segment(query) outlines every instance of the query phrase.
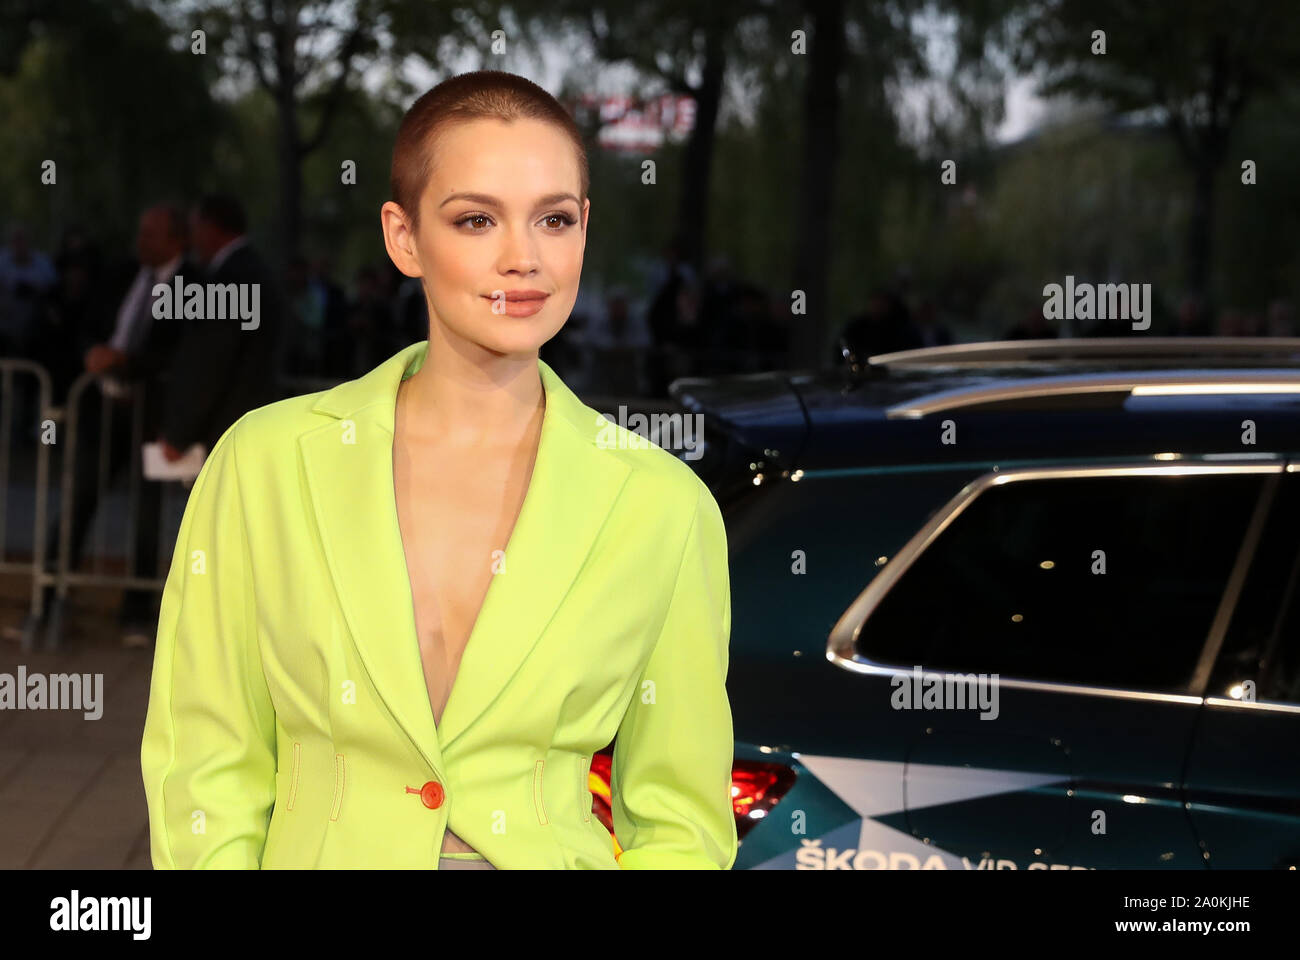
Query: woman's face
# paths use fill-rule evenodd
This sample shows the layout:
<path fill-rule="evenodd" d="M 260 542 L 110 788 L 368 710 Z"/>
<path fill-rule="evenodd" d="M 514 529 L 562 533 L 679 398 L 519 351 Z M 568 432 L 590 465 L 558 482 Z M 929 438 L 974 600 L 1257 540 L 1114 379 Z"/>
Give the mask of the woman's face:
<path fill-rule="evenodd" d="M 578 162 L 572 142 L 553 124 L 527 118 L 509 123 L 493 119 L 465 122 L 445 129 L 439 138 L 431 175 L 420 199 L 419 226 L 413 233 L 399 206 L 390 201 L 381 210 L 386 246 L 395 264 L 407 276 L 422 277 L 430 314 L 432 333 L 498 354 L 532 354 L 561 329 L 575 303 L 583 260 L 589 202 L 579 203 L 580 180 Z M 514 299 L 522 292 L 541 292 L 541 300 Z"/>

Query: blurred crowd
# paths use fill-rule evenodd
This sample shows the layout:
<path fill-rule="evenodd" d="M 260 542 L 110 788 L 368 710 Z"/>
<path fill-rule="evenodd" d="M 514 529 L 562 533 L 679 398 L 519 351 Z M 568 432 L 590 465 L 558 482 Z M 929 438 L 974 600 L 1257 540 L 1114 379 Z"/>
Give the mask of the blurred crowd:
<path fill-rule="evenodd" d="M 662 396 L 676 377 L 745 373 L 791 367 L 789 300 L 737 275 L 726 256 L 714 257 L 698 275 L 670 242 L 656 261 L 646 266 L 644 288 L 594 290 L 585 282 L 566 326 L 541 354 L 575 389 L 601 395 Z M 160 205 L 142 214 L 134 257 L 106 255 L 81 226 L 68 229 L 51 255 L 36 247 L 27 228 L 13 224 L 0 251 L 0 355 L 31 358 L 52 372 L 56 407 L 61 404 L 72 381 L 85 369 L 116 371 L 127 381 L 172 373 L 178 344 L 190 334 L 185 324 L 131 325 L 141 307 L 142 271 L 153 270 L 162 281 L 178 271 L 182 255 L 190 260 L 186 277 L 202 281 L 207 266 L 196 250 L 193 229 L 203 230 L 200 213 Z M 279 386 L 254 393 L 253 399 L 316 389 L 321 385 L 360 376 L 406 345 L 427 337 L 428 319 L 420 281 L 401 274 L 386 257 L 361 267 L 351 278 L 339 277 L 329 256 L 293 258 L 284 271 L 272 271 L 244 237 L 243 211 L 231 197 L 217 200 L 233 211 L 222 236 L 226 243 L 238 237 L 276 294 L 263 301 L 262 313 L 275 335 L 268 376 Z M 902 278 L 877 289 L 840 327 L 827 361 L 838 364 L 846 350 L 860 356 L 955 342 L 949 311 Z M 1283 298 L 1255 306 L 1226 305 L 1213 312 L 1202 297 L 1186 296 L 1173 313 L 1156 311 L 1151 335 L 1295 336 L 1295 306 Z M 1044 319 L 1042 302 L 1028 302 L 1023 313 L 994 335 L 1006 339 L 1131 335 L 1131 324 L 1125 320 L 1060 322 Z M 232 363 L 231 352 L 248 346 L 235 339 L 224 344 L 219 359 Z"/>
<path fill-rule="evenodd" d="M 617 287 L 597 291 L 584 283 L 570 318 L 558 336 L 542 348 L 542 357 L 575 388 L 596 393 L 662 397 L 675 377 L 760 371 L 788 365 L 789 333 L 786 301 L 736 276 L 727 257 L 716 257 L 700 276 L 669 246 L 660 260 L 647 266 L 644 290 Z M 72 382 L 86 369 L 119 373 L 128 381 L 140 378 L 132 357 L 141 352 L 152 356 L 148 375 L 169 374 L 170 358 L 188 323 L 141 323 L 127 336 L 133 316 L 141 310 L 142 271 L 165 283 L 181 269 L 177 256 L 189 256 L 196 213 L 159 205 L 141 215 L 134 256 L 108 256 L 79 226 L 66 230 L 52 255 L 38 249 L 24 225 L 13 225 L 0 252 L 0 355 L 33 359 L 52 372 L 55 405 L 60 407 Z M 362 375 L 406 345 L 428 337 L 427 309 L 419 279 L 404 277 L 387 258 L 362 266 L 349 281 L 337 274 L 330 257 L 295 257 L 281 274 L 274 273 L 245 237 L 243 242 L 276 292 L 262 303 L 263 320 L 277 331 L 273 376 L 283 396 Z M 195 257 L 184 274 L 186 281 L 208 279 L 202 259 Z M 237 235 L 245 236 L 240 210 Z"/>
<path fill-rule="evenodd" d="M 1284 298 L 1275 298 L 1262 307 L 1249 308 L 1228 304 L 1213 312 L 1203 296 L 1187 295 L 1182 298 L 1173 316 L 1158 315 L 1152 319 L 1151 334 L 1173 336 L 1270 337 L 1294 337 L 1296 333 L 1296 316 L 1294 303 Z M 1133 335 L 1130 320 L 1112 319 L 1076 322 L 1077 330 L 1063 334 L 1055 322 L 1044 319 L 1042 305 L 1028 309 L 1021 321 L 1006 330 L 1002 339 L 1041 339 L 1067 335 L 1093 337 L 1119 337 Z"/>
<path fill-rule="evenodd" d="M 212 279 L 193 250 L 191 227 L 185 212 L 162 204 L 142 214 L 133 255 L 105 253 L 81 226 L 68 229 L 51 255 L 34 246 L 27 227 L 13 224 L 0 251 L 0 355 L 35 360 L 52 372 L 55 406 L 61 405 L 73 380 L 92 364 L 87 360 L 96 346 L 113 345 L 115 334 L 132 325 L 120 316 L 143 270 L 153 270 L 157 282 L 168 282 L 179 271 L 189 283 Z M 275 292 L 261 303 L 262 318 L 279 333 L 275 363 L 275 378 L 313 378 L 337 382 L 362 374 L 405 345 L 426 336 L 425 306 L 417 284 L 394 270 L 368 266 L 358 272 L 350 295 L 335 277 L 329 258 L 295 258 L 279 277 L 244 239 Z M 125 355 L 143 351 L 165 339 L 173 347 L 186 326 L 180 321 L 137 330 L 137 340 L 129 346 L 119 335 L 116 345 Z M 160 270 L 177 255 L 191 257 L 190 270 Z M 246 237 L 241 213 L 233 236 Z M 165 260 L 153 249 L 160 245 L 166 249 Z"/>
<path fill-rule="evenodd" d="M 48 443 L 46 419 L 55 427 L 53 449 L 74 472 L 71 507 L 71 565 L 75 569 L 100 500 L 126 472 L 135 475 L 146 445 L 153 445 L 161 460 L 175 462 L 211 451 L 224 431 L 246 411 L 278 398 L 277 376 L 284 357 L 287 305 L 278 279 L 248 238 L 244 208 L 236 198 L 215 194 L 202 197 L 188 210 L 160 203 L 140 213 L 133 258 L 109 260 L 80 229 L 67 230 L 53 258 L 36 248 L 21 224 L 12 228 L 0 257 L 0 356 L 33 359 L 50 373 L 51 408 L 38 411 L 32 390 L 15 391 L 15 411 L 5 410 L 23 426 L 14 435 L 33 445 L 39 436 Z M 132 527 L 137 568 L 150 577 L 158 568 L 161 482 L 157 477 L 139 481 L 136 521 Z M 146 644 L 156 621 L 158 595 L 154 590 L 128 589 L 119 613 L 126 643 Z M 202 310 L 186 309 L 188 291 L 233 290 L 237 295 L 214 311 L 205 295 Z M 55 514 L 46 527 L 44 552 L 49 564 L 58 554 L 60 516 Z M 74 397 L 71 388 L 83 373 L 97 375 Z M 78 431 L 71 436 L 67 407 L 76 403 Z M 51 588 L 47 585 L 42 607 L 50 610 Z M 169 295 L 179 287 L 186 292 L 180 299 Z"/>
<path fill-rule="evenodd" d="M 627 395 L 661 398 L 667 396 L 668 385 L 678 377 L 750 373 L 789 366 L 790 335 L 788 299 L 774 298 L 763 288 L 738 276 L 727 256 L 712 257 L 701 275 L 680 257 L 678 244 L 668 243 L 660 258 L 646 267 L 646 283 L 640 299 L 621 286 L 595 295 L 581 291 L 569 320 L 554 340 L 545 345 L 540 353 L 576 390 L 605 395 Z"/>
<path fill-rule="evenodd" d="M 1297 334 L 1295 305 L 1284 298 L 1275 298 L 1259 309 L 1228 305 L 1213 313 L 1202 296 L 1190 295 L 1183 297 L 1172 316 L 1156 302 L 1149 332 L 1135 333 L 1130 319 L 1057 321 L 1046 318 L 1042 301 L 1028 305 L 1017 321 L 1006 326 L 992 339 L 1013 340 L 1071 337 L 1206 336 L 1235 337 L 1293 337 Z M 910 296 L 905 282 L 894 287 L 880 289 L 871 296 L 865 309 L 843 325 L 829 360 L 841 359 L 846 349 L 859 358 L 896 351 L 946 345 L 955 342 L 951 328 L 941 320 L 934 300 L 924 296 Z"/>

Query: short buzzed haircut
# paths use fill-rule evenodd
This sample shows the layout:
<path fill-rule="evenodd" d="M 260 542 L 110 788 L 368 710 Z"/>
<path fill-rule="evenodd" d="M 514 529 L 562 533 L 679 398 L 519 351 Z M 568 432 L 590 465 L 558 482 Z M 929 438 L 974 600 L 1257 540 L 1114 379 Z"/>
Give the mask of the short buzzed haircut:
<path fill-rule="evenodd" d="M 580 130 L 569 111 L 543 88 L 519 75 L 497 70 L 480 70 L 454 76 L 441 82 L 416 100 L 403 117 L 396 138 L 390 172 L 391 199 L 403 208 L 413 227 L 418 226 L 420 198 L 430 176 L 437 148 L 438 133 L 452 124 L 481 119 L 497 119 L 508 122 L 518 119 L 536 119 L 553 124 L 565 134 L 573 145 L 578 164 L 580 205 L 586 200 L 590 187 L 588 159 Z"/>

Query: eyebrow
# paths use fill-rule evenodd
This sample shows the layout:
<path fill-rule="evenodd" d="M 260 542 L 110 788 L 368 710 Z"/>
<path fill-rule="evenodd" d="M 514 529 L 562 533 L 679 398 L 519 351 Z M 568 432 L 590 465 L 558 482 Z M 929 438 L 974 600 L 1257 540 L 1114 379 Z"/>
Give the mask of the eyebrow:
<path fill-rule="evenodd" d="M 458 192 L 448 195 L 440 205 L 440 208 L 456 200 L 464 200 L 490 206 L 501 207 L 503 203 L 497 198 L 485 194 L 469 192 Z M 565 200 L 571 200 L 576 204 L 581 205 L 577 197 L 571 193 L 564 192 L 546 195 L 537 200 L 535 206 L 539 207 L 555 204 Z"/>

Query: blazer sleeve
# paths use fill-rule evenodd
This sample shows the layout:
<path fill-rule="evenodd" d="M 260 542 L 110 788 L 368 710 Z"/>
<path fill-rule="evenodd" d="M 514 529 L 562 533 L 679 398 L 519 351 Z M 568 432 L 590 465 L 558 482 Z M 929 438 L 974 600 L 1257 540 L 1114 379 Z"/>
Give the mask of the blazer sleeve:
<path fill-rule="evenodd" d="M 731 799 L 731 780 L 734 749 L 732 718 L 725 685 L 731 616 L 726 535 L 720 511 L 704 484 L 699 482 L 696 505 L 663 626 L 615 738 L 612 767 L 611 808 L 616 834 L 623 849 L 618 862 L 623 869 L 731 869 L 739 844 Z"/>
<path fill-rule="evenodd" d="M 276 761 L 275 714 L 259 655 L 255 593 L 237 466 L 236 422 L 223 433 L 205 462 L 188 498 L 162 599 L 141 756 L 149 819 L 152 860 L 155 868 L 258 868 L 275 796 Z"/>

